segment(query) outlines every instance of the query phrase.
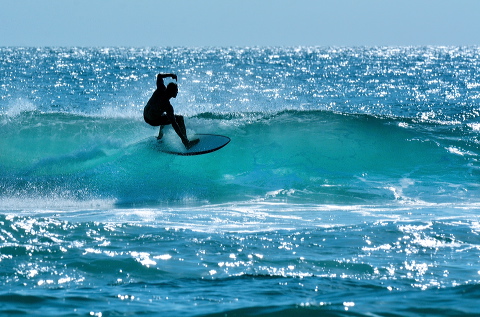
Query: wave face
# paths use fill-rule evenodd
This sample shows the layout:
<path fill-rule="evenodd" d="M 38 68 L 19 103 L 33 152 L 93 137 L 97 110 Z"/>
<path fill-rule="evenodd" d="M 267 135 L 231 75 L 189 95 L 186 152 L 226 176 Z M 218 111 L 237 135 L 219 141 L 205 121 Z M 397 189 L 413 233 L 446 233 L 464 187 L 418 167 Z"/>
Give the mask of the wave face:
<path fill-rule="evenodd" d="M 472 129 L 457 127 L 451 130 L 428 123 L 405 119 L 335 113 L 327 111 L 287 111 L 275 113 L 223 114 L 202 113 L 188 120 L 190 135 L 196 131 L 228 135 L 233 140 L 226 148 L 208 155 L 184 158 L 161 153 L 155 147 L 157 140 L 152 136 L 152 130 L 140 121 L 127 118 L 103 118 L 61 113 L 42 113 L 35 111 L 21 114 L 4 122 L 0 131 L 5 138 L 1 145 L 1 180 L 2 198 L 20 204 L 31 201 L 45 200 L 47 204 L 72 200 L 72 203 L 103 200 L 109 203 L 143 205 L 178 202 L 221 203 L 246 201 L 251 199 L 284 200 L 297 203 L 375 204 L 399 201 L 440 203 L 453 200 L 476 201 L 479 189 L 476 180 L 479 176 L 478 155 L 471 137 Z M 172 129 L 167 129 L 166 142 L 180 143 Z"/>

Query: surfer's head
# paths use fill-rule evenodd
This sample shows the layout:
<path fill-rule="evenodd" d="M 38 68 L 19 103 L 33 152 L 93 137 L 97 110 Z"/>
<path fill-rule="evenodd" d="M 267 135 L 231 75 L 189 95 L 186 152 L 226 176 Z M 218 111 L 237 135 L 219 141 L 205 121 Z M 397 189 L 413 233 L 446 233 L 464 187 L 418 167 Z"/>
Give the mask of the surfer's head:
<path fill-rule="evenodd" d="M 171 97 L 176 98 L 176 97 L 178 93 L 178 87 L 176 83 L 170 83 L 167 85 L 166 92 L 169 97 Z"/>

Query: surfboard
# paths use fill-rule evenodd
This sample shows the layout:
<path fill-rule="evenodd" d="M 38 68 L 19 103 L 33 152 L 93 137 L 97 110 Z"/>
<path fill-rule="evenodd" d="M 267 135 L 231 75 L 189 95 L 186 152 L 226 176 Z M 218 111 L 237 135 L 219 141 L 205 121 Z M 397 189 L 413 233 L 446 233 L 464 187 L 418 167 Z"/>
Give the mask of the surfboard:
<path fill-rule="evenodd" d="M 162 140 L 158 141 L 157 147 L 159 151 L 166 153 L 175 155 L 188 156 L 198 155 L 210 153 L 218 150 L 222 148 L 228 144 L 231 140 L 228 136 L 209 134 L 197 134 L 190 138 L 191 140 L 196 139 L 200 139 L 199 143 L 195 145 L 189 149 L 186 149 L 180 141 L 179 139 L 177 143 L 173 142 L 173 143 L 166 140 Z"/>

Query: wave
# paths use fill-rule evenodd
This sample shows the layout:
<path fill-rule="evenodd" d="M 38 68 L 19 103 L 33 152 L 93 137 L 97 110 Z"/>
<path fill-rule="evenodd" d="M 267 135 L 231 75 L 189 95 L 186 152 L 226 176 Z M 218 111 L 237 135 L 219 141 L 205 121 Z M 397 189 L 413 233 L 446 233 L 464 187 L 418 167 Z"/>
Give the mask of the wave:
<path fill-rule="evenodd" d="M 0 146 L 0 192 L 3 208 L 19 209 L 32 205 L 50 207 L 104 202 L 123 206 L 182 203 L 220 203 L 251 200 L 288 200 L 293 202 L 374 204 L 397 201 L 408 203 L 423 201 L 443 202 L 475 200 L 479 193 L 478 132 L 475 126 L 412 119 L 338 113 L 327 111 L 294 111 L 243 113 L 202 113 L 187 119 L 188 133 L 212 133 L 228 135 L 232 140 L 227 147 L 214 153 L 188 158 L 164 154 L 156 149 L 155 129 L 137 119 L 117 117 L 113 118 L 65 113 L 44 113 L 36 111 L 26 111 L 15 115 L 0 117 L 0 133 L 3 137 Z M 165 142 L 180 142 L 170 127 L 166 131 Z"/>

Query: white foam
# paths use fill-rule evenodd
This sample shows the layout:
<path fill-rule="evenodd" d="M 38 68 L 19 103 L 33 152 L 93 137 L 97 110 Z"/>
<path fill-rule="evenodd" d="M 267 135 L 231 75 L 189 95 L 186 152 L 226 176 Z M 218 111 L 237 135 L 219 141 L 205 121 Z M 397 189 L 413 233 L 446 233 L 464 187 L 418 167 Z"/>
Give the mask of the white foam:
<path fill-rule="evenodd" d="M 470 123 L 466 125 L 469 126 L 472 130 L 476 131 L 480 131 L 480 123 Z"/>
<path fill-rule="evenodd" d="M 5 211 L 24 210 L 31 212 L 36 210 L 39 211 L 53 210 L 86 209 L 100 209 L 98 208 L 107 209 L 112 208 L 116 202 L 114 199 L 102 199 L 80 200 L 72 198 L 57 197 L 54 196 L 50 197 L 2 197 L 1 210 Z"/>
<path fill-rule="evenodd" d="M 23 98 L 18 98 L 9 103 L 7 106 L 0 110 L 8 117 L 15 117 L 19 115 L 24 112 L 29 112 L 37 110 L 36 106 L 30 101 Z"/>
<path fill-rule="evenodd" d="M 450 153 L 455 154 L 461 156 L 476 156 L 476 154 L 472 152 L 463 150 L 453 146 L 449 146 L 451 147 L 446 148 Z"/>
<path fill-rule="evenodd" d="M 94 114 L 95 117 L 110 118 L 128 119 L 132 118 L 139 119 L 143 120 L 143 107 L 139 107 L 135 105 L 124 105 L 122 106 L 116 106 L 104 107 Z"/>

